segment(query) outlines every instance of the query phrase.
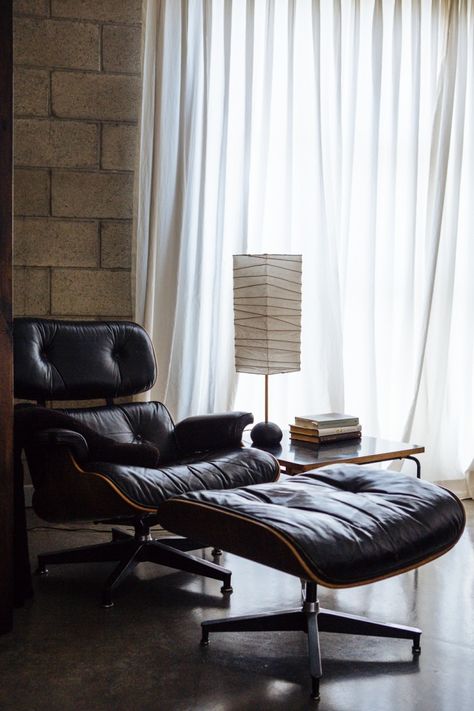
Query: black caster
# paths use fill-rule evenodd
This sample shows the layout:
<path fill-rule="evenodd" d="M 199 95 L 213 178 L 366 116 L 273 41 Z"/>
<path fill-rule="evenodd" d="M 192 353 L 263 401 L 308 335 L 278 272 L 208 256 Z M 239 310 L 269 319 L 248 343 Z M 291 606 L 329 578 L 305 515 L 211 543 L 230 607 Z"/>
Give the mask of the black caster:
<path fill-rule="evenodd" d="M 420 635 L 413 640 L 412 653 L 415 656 L 419 656 L 421 653 Z"/>
<path fill-rule="evenodd" d="M 320 698 L 319 683 L 319 678 L 316 678 L 312 677 L 312 684 L 311 699 L 316 702 L 319 702 Z"/>

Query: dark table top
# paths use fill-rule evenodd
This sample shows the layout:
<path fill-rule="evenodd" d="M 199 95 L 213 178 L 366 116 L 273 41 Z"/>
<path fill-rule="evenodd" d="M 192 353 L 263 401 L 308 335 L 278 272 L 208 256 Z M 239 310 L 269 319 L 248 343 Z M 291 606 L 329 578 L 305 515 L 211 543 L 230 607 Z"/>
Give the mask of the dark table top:
<path fill-rule="evenodd" d="M 281 444 L 269 448 L 259 447 L 271 453 L 278 459 L 279 463 L 294 473 L 341 462 L 363 464 L 398 459 L 425 452 L 424 447 L 419 445 L 392 441 L 364 435 L 361 439 L 348 440 L 317 445 L 309 443 L 296 443 L 290 440 L 289 433 L 285 430 Z M 246 446 L 252 446 L 249 433 L 244 440 Z"/>

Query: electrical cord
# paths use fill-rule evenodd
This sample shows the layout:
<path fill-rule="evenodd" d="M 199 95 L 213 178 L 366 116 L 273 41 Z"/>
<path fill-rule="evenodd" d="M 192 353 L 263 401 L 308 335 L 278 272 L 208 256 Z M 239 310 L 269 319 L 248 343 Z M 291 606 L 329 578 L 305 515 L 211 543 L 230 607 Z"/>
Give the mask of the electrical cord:
<path fill-rule="evenodd" d="M 52 530 L 56 531 L 75 532 L 82 532 L 105 533 L 111 533 L 111 529 L 84 528 L 83 527 L 73 528 L 64 527 L 58 526 L 34 526 L 26 529 L 28 532 L 39 531 L 44 530 L 42 531 Z M 152 531 L 160 531 L 165 530 L 160 527 L 154 527 L 149 529 Z"/>
<path fill-rule="evenodd" d="M 43 530 L 45 531 L 49 530 L 71 532 L 83 532 L 106 533 L 110 533 L 110 529 L 81 528 L 72 528 L 52 526 L 35 526 L 27 529 L 28 532 L 39 531 Z"/>

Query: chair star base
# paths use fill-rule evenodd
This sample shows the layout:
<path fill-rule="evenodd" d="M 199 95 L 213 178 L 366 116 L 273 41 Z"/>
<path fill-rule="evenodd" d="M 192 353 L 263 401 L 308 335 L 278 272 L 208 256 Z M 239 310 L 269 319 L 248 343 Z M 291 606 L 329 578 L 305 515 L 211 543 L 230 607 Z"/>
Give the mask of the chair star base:
<path fill-rule="evenodd" d="M 106 608 L 114 606 L 113 594 L 118 587 L 140 562 L 150 562 L 210 578 L 222 581 L 221 593 L 232 593 L 231 578 L 231 571 L 221 566 L 190 554 L 186 552 L 209 546 L 184 537 L 169 537 L 158 540 L 152 538 L 149 530 L 141 521 L 135 528 L 135 536 L 116 528 L 112 528 L 112 541 L 99 544 L 38 555 L 38 574 L 43 575 L 48 572 L 48 565 L 57 564 L 100 562 L 119 562 L 106 581 L 102 591 L 101 605 Z"/>

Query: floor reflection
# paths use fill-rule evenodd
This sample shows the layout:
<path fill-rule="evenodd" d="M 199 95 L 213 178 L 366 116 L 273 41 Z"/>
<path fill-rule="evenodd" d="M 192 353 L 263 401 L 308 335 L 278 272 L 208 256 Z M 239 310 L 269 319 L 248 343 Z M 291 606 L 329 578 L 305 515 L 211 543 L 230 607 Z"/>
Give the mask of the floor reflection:
<path fill-rule="evenodd" d="M 217 582 L 146 564 L 119 589 L 114 609 L 104 611 L 98 605 L 100 585 L 109 569 L 103 564 L 52 567 L 48 577 L 35 579 L 35 602 L 16 613 L 14 633 L 0 638 L 0 708 L 4 711 L 58 710 L 65 711 L 149 711 L 315 709 L 310 699 L 305 635 L 301 633 L 219 634 L 211 637 L 211 646 L 203 651 L 199 646 L 201 620 L 300 606 L 300 580 L 224 553 L 221 561 L 233 571 L 234 595 L 222 597 Z M 450 553 L 418 570 L 372 585 L 342 591 L 320 590 L 321 605 L 387 622 L 419 626 L 423 631 L 421 656 L 413 661 L 410 641 L 384 640 L 322 633 L 323 676 L 319 711 L 472 711 L 474 695 L 474 501 L 467 501 L 468 526 L 459 544 Z M 39 551 L 100 541 L 107 536 L 86 531 L 66 532 L 35 530 L 30 535 L 32 557 Z M 205 556 L 213 560 L 209 549 Z"/>

